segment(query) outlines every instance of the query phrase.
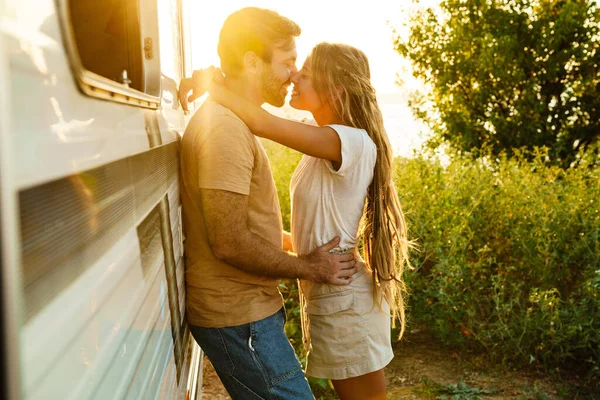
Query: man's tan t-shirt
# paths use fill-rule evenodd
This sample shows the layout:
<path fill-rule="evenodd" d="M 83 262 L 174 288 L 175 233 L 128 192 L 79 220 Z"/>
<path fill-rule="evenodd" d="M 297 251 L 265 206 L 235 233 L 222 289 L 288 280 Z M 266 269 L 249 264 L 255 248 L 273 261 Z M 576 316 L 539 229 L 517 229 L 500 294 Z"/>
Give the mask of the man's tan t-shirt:
<path fill-rule="evenodd" d="M 249 273 L 216 258 L 211 250 L 201 206 L 200 189 L 217 189 L 248 195 L 248 209 L 247 224 L 250 231 L 277 248 L 282 249 L 282 225 L 279 203 L 268 159 L 261 142 L 234 113 L 209 99 L 195 114 L 185 131 L 181 146 L 181 193 L 185 238 L 186 266 L 186 301 L 187 319 L 190 324 L 205 327 L 221 327 L 241 325 L 268 317 L 278 311 L 284 304 L 278 289 L 279 280 Z"/>

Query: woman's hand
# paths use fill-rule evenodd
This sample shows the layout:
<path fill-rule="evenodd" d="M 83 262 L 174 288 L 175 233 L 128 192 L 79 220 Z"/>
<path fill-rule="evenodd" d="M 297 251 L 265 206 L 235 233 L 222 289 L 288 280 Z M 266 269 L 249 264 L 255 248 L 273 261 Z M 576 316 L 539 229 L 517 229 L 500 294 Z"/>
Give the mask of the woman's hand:
<path fill-rule="evenodd" d="M 342 159 L 341 150 L 341 142 L 334 128 L 313 126 L 280 118 L 271 114 L 259 105 L 240 95 L 231 90 L 225 85 L 225 81 L 220 69 L 215 68 L 211 79 L 206 86 L 212 100 L 233 112 L 248 126 L 254 135 L 266 138 L 313 157 L 329 160 L 333 163 L 341 163 Z"/>
<path fill-rule="evenodd" d="M 237 99 L 238 95 L 234 93 L 225 86 L 225 80 L 222 71 L 218 68 L 212 68 L 212 74 L 211 79 L 206 81 L 206 90 L 209 92 L 211 99 L 218 103 L 227 108 L 234 109 L 235 113 L 235 100 Z"/>
<path fill-rule="evenodd" d="M 207 92 L 211 83 L 217 72 L 222 76 L 221 71 L 213 66 L 203 69 L 195 70 L 191 78 L 185 78 L 181 80 L 179 90 L 179 100 L 184 110 L 188 111 L 189 102 L 193 102 Z M 190 96 L 189 94 L 191 90 L 192 94 Z"/>

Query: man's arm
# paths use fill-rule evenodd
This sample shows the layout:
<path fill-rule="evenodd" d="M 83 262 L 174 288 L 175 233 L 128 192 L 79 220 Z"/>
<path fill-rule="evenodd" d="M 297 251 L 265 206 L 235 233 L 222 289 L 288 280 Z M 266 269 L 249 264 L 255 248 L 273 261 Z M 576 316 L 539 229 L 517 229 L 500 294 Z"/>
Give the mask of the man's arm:
<path fill-rule="evenodd" d="M 293 256 L 266 242 L 261 238 L 250 232 L 247 226 L 248 196 L 223 190 L 201 189 L 201 195 L 202 207 L 210 244 L 213 252 L 216 257 L 250 273 L 278 278 L 299 278 L 321 283 L 328 283 L 342 286 L 347 285 L 352 281 L 351 276 L 357 271 L 356 262 L 352 254 L 329 254 L 328 251 L 338 245 L 339 238 L 317 249 L 308 255 L 300 257 Z"/>

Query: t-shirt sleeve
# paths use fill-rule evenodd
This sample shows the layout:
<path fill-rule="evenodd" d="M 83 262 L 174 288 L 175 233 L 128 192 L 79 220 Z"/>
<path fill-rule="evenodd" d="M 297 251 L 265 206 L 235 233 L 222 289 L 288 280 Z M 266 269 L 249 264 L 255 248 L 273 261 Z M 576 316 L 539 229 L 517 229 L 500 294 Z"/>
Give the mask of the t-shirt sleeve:
<path fill-rule="evenodd" d="M 217 116 L 208 129 L 196 147 L 198 167 L 198 187 L 202 189 L 215 189 L 224 190 L 246 195 L 250 194 L 250 188 L 254 163 L 254 155 L 253 136 L 241 122 L 230 116 Z"/>
<path fill-rule="evenodd" d="M 366 133 L 364 130 L 342 125 L 327 125 L 330 127 L 338 134 L 341 143 L 342 161 L 340 168 L 337 170 L 334 169 L 330 161 L 326 162 L 331 172 L 342 176 L 351 169 L 355 167 L 360 163 L 366 144 Z"/>

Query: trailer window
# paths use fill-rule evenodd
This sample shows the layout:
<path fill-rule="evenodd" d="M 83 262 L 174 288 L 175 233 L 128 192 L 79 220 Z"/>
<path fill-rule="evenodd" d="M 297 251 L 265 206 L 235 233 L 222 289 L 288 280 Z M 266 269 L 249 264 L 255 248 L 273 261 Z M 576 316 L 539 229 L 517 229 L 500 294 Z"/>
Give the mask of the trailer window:
<path fill-rule="evenodd" d="M 92 72 L 140 91 L 144 90 L 142 78 L 142 50 L 140 32 L 138 0 L 70 0 L 69 5 L 74 36 L 78 51 L 83 67 Z"/>
<path fill-rule="evenodd" d="M 157 107 L 160 88 L 160 70 L 158 52 L 158 29 L 156 5 L 151 2 L 142 2 L 138 0 L 67 0 L 62 4 L 63 26 L 74 71 L 81 89 L 87 94 L 98 97 L 150 107 Z"/>

